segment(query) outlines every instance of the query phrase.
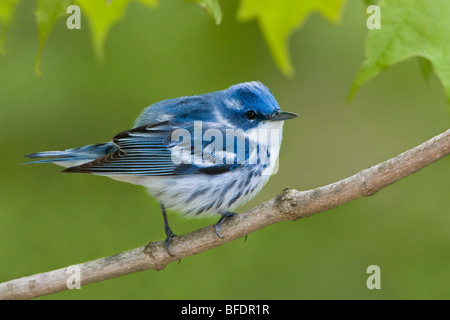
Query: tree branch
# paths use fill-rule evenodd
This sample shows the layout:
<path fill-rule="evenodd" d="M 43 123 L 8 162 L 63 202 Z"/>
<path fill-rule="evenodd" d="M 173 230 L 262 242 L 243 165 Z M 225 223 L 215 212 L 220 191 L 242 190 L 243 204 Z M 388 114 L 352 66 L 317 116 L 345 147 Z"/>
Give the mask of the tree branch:
<path fill-rule="evenodd" d="M 139 271 L 150 269 L 160 270 L 173 261 L 205 251 L 244 236 L 265 227 L 281 221 L 290 220 L 295 220 L 337 207 L 348 202 L 367 196 L 371 196 L 383 188 L 398 180 L 411 174 L 450 154 L 450 129 L 418 146 L 403 153 L 391 159 L 369 168 L 343 180 L 321 187 L 306 191 L 299 191 L 286 189 L 276 197 L 246 212 L 237 215 L 225 221 L 221 228 L 222 239 L 218 238 L 213 225 L 173 238 L 171 245 L 171 251 L 174 256 L 168 255 L 164 247 L 164 241 L 152 242 L 145 246 L 104 258 L 79 264 L 82 286 L 92 283 Z M 69 289 L 66 283 L 70 275 L 67 271 L 67 267 L 56 270 L 24 277 L 6 282 L 0 284 L 0 299 L 28 299 Z"/>

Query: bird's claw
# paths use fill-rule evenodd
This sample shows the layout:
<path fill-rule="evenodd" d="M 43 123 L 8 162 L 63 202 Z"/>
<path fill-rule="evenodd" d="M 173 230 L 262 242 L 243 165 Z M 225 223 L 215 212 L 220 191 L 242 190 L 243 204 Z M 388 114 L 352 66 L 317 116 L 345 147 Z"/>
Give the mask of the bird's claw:
<path fill-rule="evenodd" d="M 165 248 L 167 252 L 170 256 L 175 256 L 170 252 L 169 248 L 170 246 L 170 242 L 173 237 L 178 236 L 175 234 L 170 230 L 167 235 L 165 241 Z"/>
<path fill-rule="evenodd" d="M 227 212 L 223 214 L 222 215 L 222 216 L 217 223 L 215 227 L 215 232 L 218 237 L 222 239 L 223 239 L 222 235 L 220 234 L 220 230 L 221 226 L 226 219 L 235 215 L 236 214 L 231 212 Z"/>

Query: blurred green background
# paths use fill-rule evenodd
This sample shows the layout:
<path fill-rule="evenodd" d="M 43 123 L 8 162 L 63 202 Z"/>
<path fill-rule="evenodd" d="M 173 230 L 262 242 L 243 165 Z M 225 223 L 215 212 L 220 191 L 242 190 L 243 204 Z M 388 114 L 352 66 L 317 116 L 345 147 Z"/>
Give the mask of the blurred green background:
<path fill-rule="evenodd" d="M 222 24 L 217 27 L 211 18 L 196 6 L 182 0 L 165 0 L 154 11 L 132 2 L 124 19 L 112 28 L 105 46 L 106 58 L 102 64 L 95 57 L 86 20 L 82 20 L 82 30 L 67 30 L 64 18 L 59 21 L 44 49 L 41 78 L 33 72 L 38 43 L 33 1 L 21 1 L 7 34 L 6 56 L 0 56 L 0 242 L 0 282 L 111 255 L 164 238 L 163 223 L 158 204 L 143 188 L 92 175 L 59 173 L 60 168 L 50 164 L 23 166 L 24 154 L 46 150 L 56 150 L 108 141 L 117 133 L 130 128 L 143 108 L 162 99 L 220 90 L 240 82 L 258 80 L 269 86 L 283 110 L 299 113 L 300 117 L 285 124 L 279 171 L 256 198 L 237 212 L 243 211 L 273 197 L 286 187 L 304 190 L 334 182 L 396 155 L 448 129 L 450 120 L 443 90 L 436 77 L 425 83 L 415 58 L 395 65 L 362 87 L 351 102 L 345 102 L 351 83 L 364 57 L 366 16 L 362 1 L 347 1 L 340 24 L 334 26 L 316 13 L 290 39 L 290 51 L 296 74 L 292 79 L 285 78 L 275 66 L 256 22 L 240 23 L 236 21 L 237 0 L 221 2 L 224 16 Z M 40 299 L 450 299 L 450 161 L 448 157 L 390 186 L 375 195 L 302 220 L 280 223 L 251 234 L 246 242 L 241 239 L 170 265 L 161 271 L 150 270 L 47 296 Z M 173 231 L 182 234 L 216 222 L 217 218 L 187 220 L 172 213 L 169 217 Z M 381 267 L 381 290 L 368 290 L 366 268 L 373 264 Z"/>

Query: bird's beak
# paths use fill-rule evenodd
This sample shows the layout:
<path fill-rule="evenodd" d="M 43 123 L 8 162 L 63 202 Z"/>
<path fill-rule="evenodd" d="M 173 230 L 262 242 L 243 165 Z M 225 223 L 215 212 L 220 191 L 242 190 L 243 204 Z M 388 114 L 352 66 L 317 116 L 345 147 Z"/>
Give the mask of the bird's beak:
<path fill-rule="evenodd" d="M 289 112 L 279 111 L 280 110 L 276 111 L 271 115 L 269 116 L 269 120 L 272 121 L 281 121 L 296 118 L 297 116 L 297 114 Z"/>

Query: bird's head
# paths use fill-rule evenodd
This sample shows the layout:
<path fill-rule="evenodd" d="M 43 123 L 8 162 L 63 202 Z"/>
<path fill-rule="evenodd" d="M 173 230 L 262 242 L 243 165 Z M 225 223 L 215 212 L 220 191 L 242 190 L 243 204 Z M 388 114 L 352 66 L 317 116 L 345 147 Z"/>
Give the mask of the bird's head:
<path fill-rule="evenodd" d="M 281 111 L 279 106 L 273 95 L 267 87 L 260 82 L 254 81 L 234 85 L 222 92 L 223 96 L 223 104 L 217 116 L 229 124 L 244 130 L 255 128 L 262 123 L 282 121 L 298 117 L 293 113 Z"/>

